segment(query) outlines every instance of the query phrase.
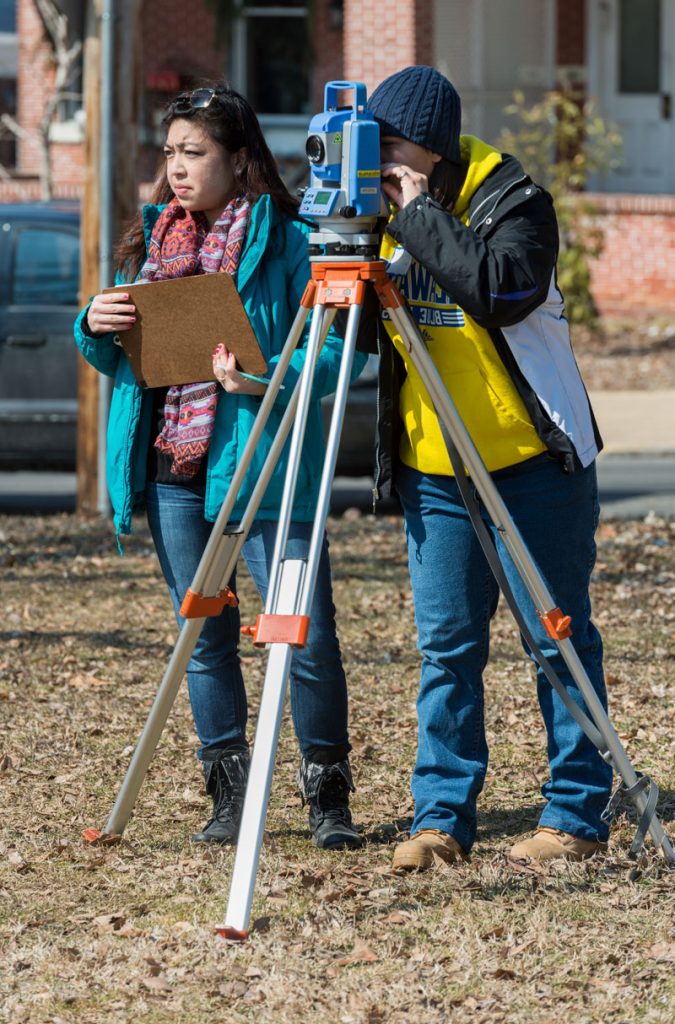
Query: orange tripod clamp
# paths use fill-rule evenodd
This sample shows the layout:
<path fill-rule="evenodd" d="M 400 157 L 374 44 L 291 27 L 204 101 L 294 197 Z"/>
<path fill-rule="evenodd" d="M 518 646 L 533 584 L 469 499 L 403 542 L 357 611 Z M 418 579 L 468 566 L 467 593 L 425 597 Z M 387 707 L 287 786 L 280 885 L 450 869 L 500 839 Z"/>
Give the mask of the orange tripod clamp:
<path fill-rule="evenodd" d="M 218 591 L 214 596 L 206 597 L 202 594 L 188 589 L 180 609 L 180 615 L 184 618 L 203 618 L 217 616 L 222 612 L 225 606 L 236 607 L 238 603 L 237 597 L 229 587 L 225 586 L 222 590 Z"/>
<path fill-rule="evenodd" d="M 571 616 L 564 614 L 559 607 L 557 607 L 545 613 L 537 613 L 544 626 L 549 637 L 554 640 L 558 640 L 568 638 L 572 635 L 571 624 Z"/>
<path fill-rule="evenodd" d="M 363 303 L 366 284 L 372 283 L 384 308 L 398 308 L 404 304 L 400 293 L 388 275 L 385 262 L 380 260 L 348 262 L 312 262 L 312 277 L 303 296 L 302 305 L 310 308 L 316 304 L 337 308 L 343 308 Z"/>
<path fill-rule="evenodd" d="M 274 643 L 287 644 L 295 648 L 300 648 L 306 646 L 310 622 L 310 617 L 305 615 L 294 615 L 266 614 L 258 615 L 254 626 L 245 626 L 241 628 L 241 633 L 252 637 L 255 646 L 263 646 Z"/>

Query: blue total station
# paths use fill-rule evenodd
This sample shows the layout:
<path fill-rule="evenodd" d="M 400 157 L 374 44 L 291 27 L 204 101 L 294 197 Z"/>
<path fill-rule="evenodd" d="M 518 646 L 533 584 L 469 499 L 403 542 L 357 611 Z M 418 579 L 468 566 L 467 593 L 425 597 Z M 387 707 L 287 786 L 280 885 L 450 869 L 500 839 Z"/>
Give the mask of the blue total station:
<path fill-rule="evenodd" d="M 313 117 L 310 123 L 306 145 L 306 153 L 310 164 L 311 180 L 301 203 L 300 214 L 310 217 L 353 218 L 376 217 L 381 214 L 381 186 L 379 140 L 379 127 L 367 107 L 366 87 L 362 82 L 332 81 L 324 86 L 324 110 Z"/>

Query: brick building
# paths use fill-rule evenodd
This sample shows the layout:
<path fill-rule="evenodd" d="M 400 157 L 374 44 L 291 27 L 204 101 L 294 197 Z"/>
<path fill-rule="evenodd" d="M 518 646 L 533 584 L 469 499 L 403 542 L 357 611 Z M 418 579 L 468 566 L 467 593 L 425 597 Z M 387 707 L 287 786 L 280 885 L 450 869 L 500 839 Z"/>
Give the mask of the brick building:
<path fill-rule="evenodd" d="M 617 312 L 648 308 L 653 312 L 675 312 L 675 124 L 671 109 L 675 83 L 675 0 L 641 0 L 640 5 L 622 0 L 315 0 L 311 5 L 296 1 L 251 0 L 225 35 L 219 32 L 211 2 L 195 0 L 189 5 L 174 0 L 143 0 L 142 179 L 151 178 L 155 163 L 159 113 L 168 96 L 202 78 L 224 75 L 248 95 L 259 114 L 271 146 L 282 163 L 302 165 L 302 149 L 309 115 L 320 107 L 324 81 L 341 78 L 364 81 L 369 89 L 390 72 L 412 63 L 434 64 L 451 78 L 462 95 L 465 129 L 493 142 L 504 124 L 504 109 L 517 87 L 533 102 L 546 90 L 561 84 L 596 98 L 601 113 L 621 126 L 626 156 L 622 167 L 591 184 L 606 227 L 606 248 L 594 268 L 594 291 L 601 310 Z M 17 119 L 30 132 L 37 125 L 52 71 L 34 0 L 16 0 Z M 77 194 L 82 179 L 83 123 L 78 102 L 65 102 L 52 128 L 55 177 L 58 194 Z M 24 196 L 33 191 L 39 153 L 34 143 L 24 139 L 16 145 L 16 179 Z M 83 30 L 85 0 L 60 0 L 76 32 Z M 0 0 L 0 87 L 2 91 L 3 15 L 12 5 Z"/>

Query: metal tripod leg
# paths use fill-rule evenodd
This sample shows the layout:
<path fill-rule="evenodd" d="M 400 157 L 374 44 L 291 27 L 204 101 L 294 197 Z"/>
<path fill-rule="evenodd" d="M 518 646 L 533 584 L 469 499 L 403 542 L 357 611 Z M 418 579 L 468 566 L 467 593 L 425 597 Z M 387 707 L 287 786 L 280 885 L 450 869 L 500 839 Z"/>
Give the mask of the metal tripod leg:
<path fill-rule="evenodd" d="M 294 431 L 271 571 L 267 607 L 273 614 L 309 615 L 313 599 L 340 437 L 343 423 L 361 308 L 354 304 L 350 310 L 316 510 L 307 561 L 284 559 L 311 384 L 310 350 L 312 342 L 311 334 L 301 388 L 297 423 Z M 292 655 L 290 643 L 271 643 L 260 707 L 244 807 L 237 845 L 225 922 L 215 930 L 225 938 L 244 940 L 247 935 L 267 808 Z M 324 308 L 318 305 L 314 315 L 320 319 Z"/>
<path fill-rule="evenodd" d="M 447 430 L 495 526 L 501 535 L 505 546 L 542 619 L 555 608 L 555 602 L 489 474 L 430 356 L 414 321 L 405 307 L 388 307 L 389 315 L 409 351 L 411 359 L 432 401 L 442 426 Z M 568 638 L 554 638 L 571 674 L 578 686 L 591 717 L 605 744 L 613 765 L 628 790 L 633 790 L 632 798 L 640 814 L 646 813 L 648 796 L 638 785 L 638 777 L 604 708 L 598 697 L 574 647 Z M 675 852 L 658 818 L 652 814 L 648 828 L 654 842 L 670 865 L 675 864 Z"/>
<path fill-rule="evenodd" d="M 231 576 L 293 422 L 298 401 L 297 387 L 291 398 L 245 512 L 237 528 L 228 530 L 228 522 L 256 448 L 273 407 L 291 358 L 301 337 L 310 309 L 301 305 L 295 318 L 238 465 L 201 559 L 188 593 L 198 596 L 218 594 Z M 121 835 L 124 831 L 169 715 L 205 620 L 206 615 L 185 618 L 175 647 L 104 830 L 106 835 Z M 84 835 L 90 841 L 100 838 L 101 832 L 96 829 L 86 829 Z M 326 320 L 320 339 L 321 345 L 333 318 Z"/>

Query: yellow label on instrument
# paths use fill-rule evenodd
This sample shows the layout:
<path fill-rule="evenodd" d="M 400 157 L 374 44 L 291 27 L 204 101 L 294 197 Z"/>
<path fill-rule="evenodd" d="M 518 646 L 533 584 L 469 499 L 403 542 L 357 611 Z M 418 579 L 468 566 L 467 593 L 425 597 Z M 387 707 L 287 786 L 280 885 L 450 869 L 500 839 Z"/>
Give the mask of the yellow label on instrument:
<path fill-rule="evenodd" d="M 360 170 L 356 173 L 358 177 L 379 177 L 380 173 L 380 169 L 375 169 L 373 170 Z"/>
<path fill-rule="evenodd" d="M 342 134 L 340 133 L 336 133 L 333 138 L 333 143 L 336 145 L 341 145 L 343 140 Z"/>

